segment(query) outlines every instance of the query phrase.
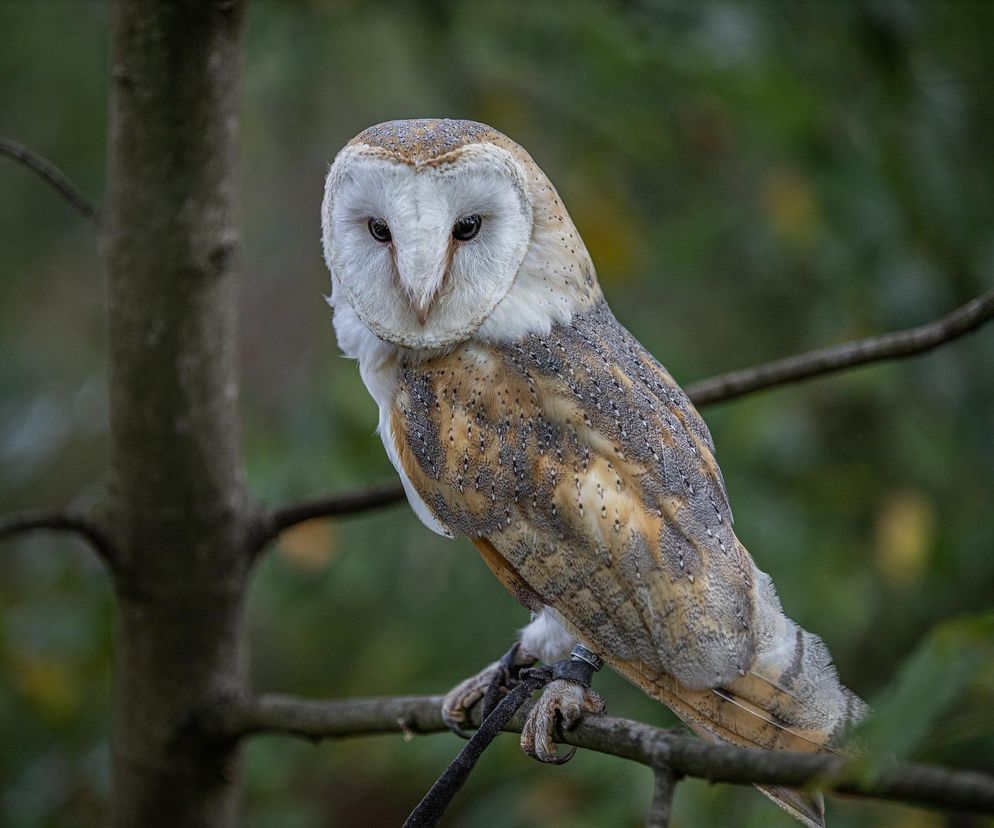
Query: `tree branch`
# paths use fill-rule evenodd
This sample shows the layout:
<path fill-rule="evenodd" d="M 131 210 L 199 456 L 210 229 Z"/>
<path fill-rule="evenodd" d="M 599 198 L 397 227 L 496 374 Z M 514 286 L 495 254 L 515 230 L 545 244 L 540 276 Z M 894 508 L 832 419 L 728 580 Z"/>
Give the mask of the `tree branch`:
<path fill-rule="evenodd" d="M 702 406 L 732 399 L 761 390 L 835 372 L 868 363 L 907 357 L 928 351 L 971 332 L 994 318 L 994 289 L 981 295 L 941 318 L 917 327 L 843 343 L 720 375 L 691 384 L 685 390 L 696 405 Z"/>
<path fill-rule="evenodd" d="M 994 776 L 967 770 L 951 770 L 908 763 L 896 765 L 870 782 L 858 778 L 858 768 L 838 756 L 743 749 L 717 744 L 629 720 L 606 716 L 585 718 L 575 730 L 564 733 L 562 742 L 621 757 L 667 772 L 735 784 L 777 784 L 792 787 L 808 787 L 884 800 L 897 800 L 928 807 L 994 813 Z M 216 706 L 201 722 L 210 737 L 225 741 L 262 733 L 300 736 L 314 741 L 329 738 L 397 732 L 407 734 L 445 731 L 440 712 L 441 696 L 418 696 L 316 701 L 281 695 L 266 695 L 244 700 L 229 700 Z M 528 705 L 508 723 L 507 730 L 519 733 L 528 709 Z"/>
<path fill-rule="evenodd" d="M 98 212 L 97 207 L 82 192 L 57 166 L 29 148 L 13 140 L 0 138 L 0 154 L 7 156 L 39 175 L 58 191 L 72 206 L 86 218 L 95 218 Z"/>
<path fill-rule="evenodd" d="M 0 516 L 0 541 L 25 533 L 42 530 L 61 531 L 74 533 L 89 543 L 100 558 L 107 564 L 112 564 L 114 557 L 113 545 L 110 539 L 97 523 L 83 515 L 69 512 L 51 512 L 29 512 Z"/>
<path fill-rule="evenodd" d="M 660 768 L 655 770 L 653 796 L 647 820 L 647 828 L 667 828 L 670 822 L 672 807 L 672 801 L 678 779 L 670 768 Z"/>
<path fill-rule="evenodd" d="M 319 518 L 355 514 L 399 502 L 404 498 L 404 490 L 399 481 L 390 481 L 334 495 L 324 496 L 278 509 L 262 517 L 253 545 L 253 554 L 284 531 L 294 526 L 312 519 Z"/>

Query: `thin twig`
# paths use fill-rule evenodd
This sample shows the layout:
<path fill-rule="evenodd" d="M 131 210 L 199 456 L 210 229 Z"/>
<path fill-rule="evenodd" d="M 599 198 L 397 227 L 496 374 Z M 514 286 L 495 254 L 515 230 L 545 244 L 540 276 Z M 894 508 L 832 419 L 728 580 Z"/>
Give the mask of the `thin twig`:
<path fill-rule="evenodd" d="M 825 375 L 864 364 L 911 356 L 930 350 L 973 331 L 994 318 L 994 289 L 981 295 L 943 317 L 918 327 L 839 344 L 701 380 L 686 387 L 687 394 L 699 408 L 773 387 Z M 279 509 L 263 521 L 254 553 L 286 529 L 306 520 L 351 514 L 396 503 L 404 498 L 403 488 L 397 481 L 321 498 Z"/>
<path fill-rule="evenodd" d="M 678 779 L 669 767 L 663 767 L 655 770 L 653 797 L 647 819 L 647 828 L 668 828 L 671 816 L 673 798 Z"/>
<path fill-rule="evenodd" d="M 732 399 L 761 390 L 835 372 L 864 364 L 912 356 L 925 352 L 967 334 L 994 318 L 994 289 L 977 297 L 941 318 L 917 327 L 839 344 L 709 378 L 689 385 L 685 390 L 696 405 L 702 406 Z"/>
<path fill-rule="evenodd" d="M 389 481 L 364 488 L 353 490 L 336 495 L 329 495 L 281 508 L 263 517 L 253 545 L 255 552 L 287 529 L 312 519 L 344 515 L 355 514 L 396 503 L 404 499 L 404 490 L 399 481 Z"/>
<path fill-rule="evenodd" d="M 58 191 L 63 197 L 85 217 L 96 218 L 98 211 L 96 205 L 88 199 L 76 185 L 53 163 L 24 145 L 10 139 L 0 138 L 0 154 L 8 156 L 39 175 Z"/>
<path fill-rule="evenodd" d="M 113 543 L 100 526 L 88 517 L 75 513 L 50 511 L 48 512 L 30 512 L 18 513 L 0 517 L 0 541 L 30 532 L 44 530 L 69 532 L 78 535 L 90 544 L 98 556 L 106 563 L 111 564 L 114 558 Z"/>
<path fill-rule="evenodd" d="M 844 759 L 833 755 L 751 750 L 713 743 L 633 721 L 606 716 L 595 716 L 584 719 L 575 729 L 562 734 L 565 743 L 629 759 L 656 769 L 665 767 L 674 773 L 732 784 L 775 784 L 790 787 L 812 787 L 878 799 L 902 801 L 922 806 L 994 813 L 994 776 L 967 770 L 952 770 L 909 763 L 897 764 L 873 780 L 864 781 Z M 279 695 L 264 695 L 253 699 L 228 701 L 211 710 L 201 723 L 211 737 L 230 740 L 261 733 L 298 735 L 312 740 L 393 732 L 424 733 L 446 730 L 440 714 L 441 697 L 423 696 L 314 701 Z M 508 724 L 506 729 L 519 733 L 528 709 L 527 705 Z"/>

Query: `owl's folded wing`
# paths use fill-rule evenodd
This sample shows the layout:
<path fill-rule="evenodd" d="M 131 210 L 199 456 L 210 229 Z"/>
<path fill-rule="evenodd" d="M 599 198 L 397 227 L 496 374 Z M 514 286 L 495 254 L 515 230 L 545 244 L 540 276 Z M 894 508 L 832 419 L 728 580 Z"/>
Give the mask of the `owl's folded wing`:
<path fill-rule="evenodd" d="M 711 687 L 731 679 L 751 662 L 752 562 L 735 540 L 727 500 L 706 427 L 671 377 L 617 323 L 603 305 L 542 337 L 534 336 L 507 346 L 464 345 L 450 354 L 403 369 L 390 424 L 401 467 L 431 513 L 449 530 L 489 541 L 546 604 L 557 609 L 570 624 L 598 635 L 600 646 L 626 659 L 639 659 L 656 671 L 665 670 L 690 687 Z"/>
<path fill-rule="evenodd" d="M 634 682 L 709 734 L 740 744 L 814 749 L 828 740 L 825 724 L 839 717 L 814 714 L 783 679 L 790 665 L 795 627 L 783 617 L 770 585 L 735 537 L 723 485 L 707 430 L 681 389 L 602 305 L 543 336 L 499 346 L 472 344 L 403 371 L 391 423 L 402 468 L 428 508 L 444 527 L 472 538 L 498 576 L 528 607 L 550 606 L 573 633 Z M 770 647 L 784 651 L 766 659 Z"/>

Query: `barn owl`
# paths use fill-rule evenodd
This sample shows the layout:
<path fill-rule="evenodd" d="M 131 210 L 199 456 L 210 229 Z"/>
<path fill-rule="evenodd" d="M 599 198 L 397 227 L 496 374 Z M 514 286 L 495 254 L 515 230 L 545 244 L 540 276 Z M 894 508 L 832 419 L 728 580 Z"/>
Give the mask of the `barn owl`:
<path fill-rule="evenodd" d="M 534 615 L 521 634 L 516 663 L 563 660 L 577 643 L 673 711 L 702 737 L 741 746 L 806 751 L 836 750 L 846 726 L 864 715 L 864 704 L 840 683 L 824 643 L 785 616 L 769 576 L 759 570 L 733 531 L 731 511 L 709 430 L 674 379 L 610 313 L 588 253 L 555 188 L 524 149 L 487 125 L 454 119 L 386 122 L 363 131 L 338 154 L 328 173 L 322 209 L 323 248 L 332 279 L 333 321 L 341 350 L 358 361 L 361 377 L 379 408 L 379 433 L 417 517 L 440 536 L 467 535 L 501 583 Z M 569 723 L 603 708 L 597 693 L 566 678 L 550 683 L 529 716 L 521 741 L 527 753 L 547 761 L 556 758 L 552 732 L 557 712 Z M 495 663 L 448 694 L 443 713 L 458 724 L 502 667 Z M 824 824 L 820 798 L 772 787 L 763 791 L 809 826 Z"/>

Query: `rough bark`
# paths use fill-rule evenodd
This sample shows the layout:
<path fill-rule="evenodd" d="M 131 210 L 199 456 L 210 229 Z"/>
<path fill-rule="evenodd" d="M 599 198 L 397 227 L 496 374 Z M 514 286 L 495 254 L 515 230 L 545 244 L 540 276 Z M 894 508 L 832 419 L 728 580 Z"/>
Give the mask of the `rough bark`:
<path fill-rule="evenodd" d="M 235 362 L 237 153 L 242 3 L 197 0 L 116 0 L 112 8 L 111 83 L 107 189 L 102 240 L 107 274 L 110 354 L 111 460 L 108 501 L 103 522 L 118 551 L 113 567 L 116 593 L 112 824 L 119 826 L 227 826 L 236 822 L 235 749 L 209 745 L 189 734 L 188 717 L 205 699 L 240 691 L 244 683 L 243 598 L 248 565 L 245 550 L 250 511 L 242 480 Z"/>

